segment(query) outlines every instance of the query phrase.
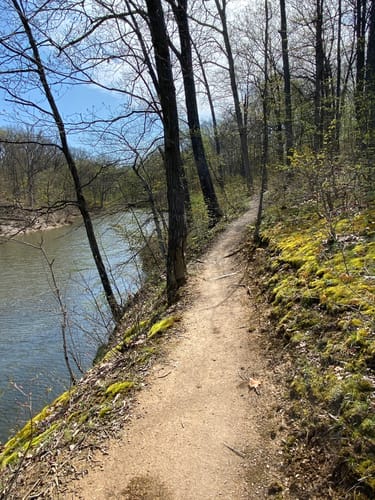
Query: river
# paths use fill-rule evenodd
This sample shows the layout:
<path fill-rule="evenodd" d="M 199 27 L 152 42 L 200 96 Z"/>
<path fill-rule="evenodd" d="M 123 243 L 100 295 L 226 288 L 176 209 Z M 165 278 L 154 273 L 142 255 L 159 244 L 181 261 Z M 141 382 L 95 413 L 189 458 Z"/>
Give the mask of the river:
<path fill-rule="evenodd" d="M 68 313 L 69 325 L 69 346 L 84 370 L 90 367 L 99 344 L 105 341 L 110 328 L 108 309 L 102 296 L 99 278 L 89 248 L 84 228 L 79 221 L 72 225 L 42 232 L 30 233 L 13 241 L 0 244 L 0 443 L 4 441 L 29 418 L 69 386 L 69 378 L 63 355 L 61 327 L 62 315 L 51 285 L 51 273 L 42 252 L 37 248 L 42 243 L 49 260 L 54 262 L 52 267 Z M 127 240 L 122 233 L 122 227 L 134 232 L 136 224 L 129 213 L 98 218 L 94 221 L 97 237 L 119 293 L 124 297 L 138 289 L 141 279 L 141 273 L 137 264 L 131 257 L 133 253 Z M 94 302 L 99 300 L 100 312 Z"/>

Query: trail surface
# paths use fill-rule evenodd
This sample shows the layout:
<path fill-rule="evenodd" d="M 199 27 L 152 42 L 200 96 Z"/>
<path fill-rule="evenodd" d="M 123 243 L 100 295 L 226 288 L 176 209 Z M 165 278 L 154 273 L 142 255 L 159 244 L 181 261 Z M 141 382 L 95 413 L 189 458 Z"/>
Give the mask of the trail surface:
<path fill-rule="evenodd" d="M 227 257 L 239 248 L 246 226 L 255 219 L 254 207 L 222 233 L 212 248 L 192 270 L 186 292 L 192 298 L 182 316 L 180 332 L 167 346 L 167 354 L 152 370 L 145 389 L 140 391 L 134 417 L 119 440 L 111 444 L 107 455 L 99 458 L 100 464 L 75 485 L 73 497 L 88 500 L 110 499 L 183 500 L 234 499 L 258 499 L 268 497 L 268 488 L 277 474 L 279 455 L 274 429 L 277 424 L 274 419 L 276 393 L 268 367 L 269 362 L 261 348 L 261 337 L 256 312 L 243 285 L 243 271 L 237 254 Z M 261 382 L 256 392 L 241 381 L 240 375 L 253 377 Z"/>

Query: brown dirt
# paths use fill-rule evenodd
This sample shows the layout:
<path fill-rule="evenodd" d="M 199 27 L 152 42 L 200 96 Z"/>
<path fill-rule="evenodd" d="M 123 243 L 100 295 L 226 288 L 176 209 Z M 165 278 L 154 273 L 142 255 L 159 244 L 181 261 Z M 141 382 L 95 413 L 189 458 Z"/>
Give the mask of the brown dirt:
<path fill-rule="evenodd" d="M 243 282 L 244 270 L 238 254 L 227 256 L 240 247 L 246 226 L 255 219 L 254 207 L 222 234 L 203 260 L 193 266 L 186 292 L 191 299 L 184 313 L 176 336 L 168 343 L 166 356 L 154 366 L 144 389 L 139 392 L 134 417 L 124 430 L 121 439 L 109 443 L 108 454 L 95 456 L 96 466 L 90 469 L 86 477 L 74 483 L 71 491 L 65 498 L 94 500 L 105 499 L 150 499 L 177 500 L 234 499 L 262 499 L 278 491 L 281 460 L 278 403 L 279 397 L 264 345 L 264 324 L 262 330 L 256 309 Z M 240 375 L 257 379 L 262 383 L 256 392 L 243 383 Z"/>

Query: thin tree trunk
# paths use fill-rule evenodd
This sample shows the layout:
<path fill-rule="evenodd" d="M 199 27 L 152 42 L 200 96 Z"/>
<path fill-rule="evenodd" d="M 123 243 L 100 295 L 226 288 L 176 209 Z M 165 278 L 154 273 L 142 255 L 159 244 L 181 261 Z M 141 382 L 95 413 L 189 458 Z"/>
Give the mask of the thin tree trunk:
<path fill-rule="evenodd" d="M 200 183 L 209 218 L 209 224 L 211 228 L 218 222 L 223 215 L 218 202 L 209 169 L 204 148 L 201 132 L 197 102 L 192 60 L 192 53 L 187 12 L 187 0 L 176 0 L 176 2 L 172 2 L 172 7 L 178 28 L 181 47 L 179 57 L 182 70 L 183 79 L 185 94 L 185 99 L 192 149 Z"/>
<path fill-rule="evenodd" d="M 316 0 L 315 25 L 315 81 L 314 104 L 314 151 L 317 152 L 321 149 L 323 142 L 323 117 L 322 98 L 323 86 L 324 64 L 323 35 L 323 4 L 324 0 Z"/>
<path fill-rule="evenodd" d="M 167 267 L 167 287 L 168 303 L 171 304 L 177 300 L 179 287 L 186 282 L 185 250 L 187 233 L 185 212 L 184 193 L 182 182 L 182 164 L 180 152 L 178 120 L 176 97 L 170 58 L 168 38 L 162 6 L 160 0 L 146 0 L 147 9 L 149 18 L 149 27 L 153 43 L 156 67 L 159 84 L 159 95 L 163 118 L 165 154 L 165 161 L 167 185 L 167 192 L 169 215 Z"/>
<path fill-rule="evenodd" d="M 338 0 L 338 20 L 337 43 L 337 62 L 336 60 L 337 68 L 336 94 L 335 105 L 335 136 L 336 148 L 339 153 L 340 150 L 340 142 L 341 120 L 341 70 L 342 72 L 341 63 L 341 43 L 342 21 L 342 0 Z"/>
<path fill-rule="evenodd" d="M 200 53 L 195 45 L 193 40 L 191 40 L 194 49 L 199 63 L 203 79 L 203 83 L 206 93 L 211 115 L 213 129 L 215 149 L 216 154 L 219 162 L 217 180 L 219 185 L 223 190 L 225 182 L 224 176 L 223 160 L 221 156 L 221 146 L 215 108 L 205 68 L 203 63 L 202 58 Z"/>
<path fill-rule="evenodd" d="M 364 91 L 365 79 L 365 54 L 366 42 L 365 38 L 366 32 L 366 24 L 367 0 L 356 0 L 356 13 L 355 11 L 356 24 L 356 78 L 355 101 L 356 113 L 359 132 L 359 146 L 362 147 L 363 143 L 362 138 L 366 132 L 365 119 L 364 117 L 365 113 Z"/>
<path fill-rule="evenodd" d="M 366 65 L 366 103 L 368 111 L 368 119 L 367 126 L 370 142 L 370 146 L 374 154 L 375 142 L 374 144 L 375 136 L 375 2 L 373 1 L 370 9 L 368 27 L 369 25 L 368 34 L 367 54 Z"/>
<path fill-rule="evenodd" d="M 11 0 L 21 21 L 32 50 L 37 73 L 47 100 L 51 109 L 51 112 L 58 130 L 62 151 L 73 179 L 77 201 L 77 205 L 80 211 L 85 227 L 91 251 L 101 280 L 105 295 L 112 313 L 113 318 L 117 322 L 121 319 L 122 311 L 115 297 L 97 242 L 91 219 L 83 192 L 77 168 L 69 147 L 66 135 L 65 127 L 48 82 L 37 44 L 28 21 L 24 14 L 17 0 Z"/>
<path fill-rule="evenodd" d="M 248 148 L 248 141 L 247 132 L 242 113 L 237 85 L 235 68 L 233 55 L 228 31 L 226 13 L 226 0 L 222 0 L 222 7 L 220 4 L 220 0 L 214 0 L 222 23 L 222 32 L 226 54 L 228 60 L 229 74 L 232 94 L 234 103 L 236 120 L 240 139 L 241 153 L 241 175 L 245 178 L 249 190 L 252 189 L 253 183 L 253 174 L 251 169 Z"/>
<path fill-rule="evenodd" d="M 290 165 L 291 158 L 293 153 L 294 146 L 293 129 L 292 104 L 291 93 L 291 82 L 289 56 L 287 22 L 285 3 L 285 0 L 280 0 L 281 27 L 280 32 L 282 43 L 283 76 L 284 84 L 284 93 L 285 115 L 285 123 L 286 155 L 287 165 Z"/>
<path fill-rule="evenodd" d="M 268 175 L 267 169 L 269 160 L 269 137 L 268 133 L 269 113 L 269 9 L 268 0 L 265 0 L 265 30 L 264 53 L 264 85 L 262 102 L 263 116 L 263 140 L 262 163 L 261 186 L 257 216 L 254 233 L 254 242 L 258 244 L 260 241 L 260 230 L 263 211 L 264 194 L 267 189 Z"/>

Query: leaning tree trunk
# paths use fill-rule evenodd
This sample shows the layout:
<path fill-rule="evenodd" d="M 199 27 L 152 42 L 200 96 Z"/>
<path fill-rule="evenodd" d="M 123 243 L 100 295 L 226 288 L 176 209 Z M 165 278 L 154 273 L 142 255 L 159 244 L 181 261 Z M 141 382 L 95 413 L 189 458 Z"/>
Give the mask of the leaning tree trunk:
<path fill-rule="evenodd" d="M 121 319 L 122 311 L 115 297 L 97 242 L 92 222 L 82 188 L 77 168 L 69 147 L 66 135 L 65 126 L 48 82 L 45 70 L 36 41 L 32 32 L 30 25 L 17 0 L 12 0 L 13 4 L 25 31 L 27 37 L 32 51 L 37 74 L 43 89 L 43 91 L 51 109 L 51 113 L 57 128 L 61 144 L 61 148 L 73 179 L 77 201 L 77 205 L 80 211 L 85 227 L 90 247 L 112 315 L 116 323 Z"/>
<path fill-rule="evenodd" d="M 163 10 L 160 0 L 146 0 L 147 9 L 149 18 L 149 27 L 153 43 L 158 81 L 160 103 L 162 111 L 164 134 L 164 146 L 169 220 L 168 235 L 167 276 L 167 287 L 168 303 L 171 304 L 177 300 L 179 287 L 186 281 L 185 251 L 187 232 L 184 198 L 184 191 L 182 181 L 182 164 L 179 145 L 179 133 L 176 95 L 170 58 L 168 39 Z"/>
<path fill-rule="evenodd" d="M 177 0 L 177 2 L 172 4 L 174 14 L 178 27 L 181 50 L 179 56 L 182 71 L 188 122 L 193 154 L 204 199 L 207 209 L 210 227 L 215 226 L 222 216 L 222 212 L 219 205 L 210 173 L 204 148 L 201 132 L 197 102 L 192 60 L 192 52 L 187 13 L 187 0 Z"/>
<path fill-rule="evenodd" d="M 364 93 L 365 77 L 365 66 L 366 32 L 366 24 L 367 0 L 356 0 L 355 12 L 356 26 L 355 24 L 356 40 L 356 78 L 355 101 L 356 114 L 359 132 L 358 144 L 361 149 L 363 146 L 363 141 L 362 139 L 366 132 L 365 119 L 364 117 L 365 113 L 365 97 Z"/>

